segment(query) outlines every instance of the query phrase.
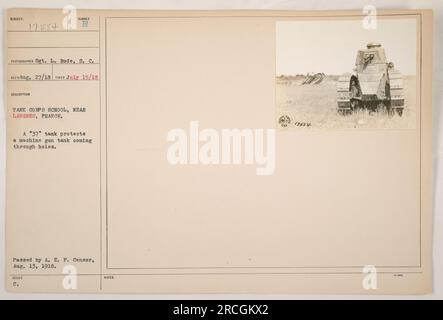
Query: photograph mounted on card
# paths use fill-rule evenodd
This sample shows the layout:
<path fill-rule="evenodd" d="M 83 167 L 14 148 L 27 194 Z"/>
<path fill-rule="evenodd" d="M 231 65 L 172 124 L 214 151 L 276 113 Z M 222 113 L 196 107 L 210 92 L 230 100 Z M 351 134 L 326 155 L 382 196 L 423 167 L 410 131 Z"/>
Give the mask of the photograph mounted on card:
<path fill-rule="evenodd" d="M 418 118 L 416 114 L 419 109 L 420 67 L 419 61 L 420 53 L 417 47 L 420 41 L 418 20 L 412 17 L 400 18 L 394 16 L 378 18 L 376 25 L 366 24 L 360 19 L 337 19 L 302 21 L 277 21 L 276 26 L 276 87 L 277 127 L 281 129 L 350 129 L 354 128 L 373 129 L 414 129 Z"/>

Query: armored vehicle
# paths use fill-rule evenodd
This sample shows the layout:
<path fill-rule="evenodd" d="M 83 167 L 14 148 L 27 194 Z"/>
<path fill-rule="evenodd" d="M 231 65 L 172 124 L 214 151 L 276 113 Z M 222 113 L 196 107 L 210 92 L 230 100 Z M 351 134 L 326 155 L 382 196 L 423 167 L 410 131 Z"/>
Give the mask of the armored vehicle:
<path fill-rule="evenodd" d="M 387 62 L 384 48 L 379 43 L 369 43 L 366 50 L 358 50 L 354 70 L 354 74 L 347 73 L 339 77 L 337 84 L 337 107 L 340 114 L 346 115 L 360 109 L 366 109 L 373 112 L 378 112 L 382 111 L 392 115 L 396 112 L 400 117 L 403 112 L 404 104 L 403 77 L 401 73 L 395 69 L 392 62 Z"/>

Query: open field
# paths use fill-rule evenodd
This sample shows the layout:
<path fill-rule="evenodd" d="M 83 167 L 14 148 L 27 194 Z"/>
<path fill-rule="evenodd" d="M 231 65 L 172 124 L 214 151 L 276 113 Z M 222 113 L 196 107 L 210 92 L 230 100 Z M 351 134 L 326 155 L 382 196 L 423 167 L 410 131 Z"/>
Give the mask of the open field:
<path fill-rule="evenodd" d="M 310 124 L 308 128 L 332 128 L 336 129 L 357 128 L 383 128 L 406 129 L 416 127 L 416 91 L 416 76 L 406 76 L 404 80 L 405 92 L 405 104 L 404 111 L 402 116 L 395 115 L 391 117 L 383 113 L 370 113 L 366 110 L 356 112 L 350 115 L 345 116 L 337 114 L 336 87 L 338 76 L 328 75 L 318 84 L 301 84 L 306 76 L 298 75 L 282 79 L 281 77 L 277 78 L 276 91 L 276 95 L 277 111 L 276 115 L 277 127 L 282 128 L 278 123 L 278 119 L 283 115 L 287 115 L 291 118 L 291 122 L 286 129 L 292 128 L 296 128 L 297 124 L 302 125 Z M 306 128 L 306 126 L 302 126 L 299 128 Z"/>

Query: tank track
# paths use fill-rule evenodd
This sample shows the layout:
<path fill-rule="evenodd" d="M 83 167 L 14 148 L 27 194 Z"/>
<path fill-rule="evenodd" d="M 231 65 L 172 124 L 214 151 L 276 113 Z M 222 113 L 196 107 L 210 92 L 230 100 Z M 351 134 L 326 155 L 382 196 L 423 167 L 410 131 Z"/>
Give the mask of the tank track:
<path fill-rule="evenodd" d="M 350 95 L 349 88 L 350 84 L 350 80 L 352 76 L 351 74 L 345 74 L 340 76 L 337 82 L 336 90 L 337 96 L 336 94 L 337 100 L 337 109 L 338 113 L 343 114 L 347 114 L 351 112 Z"/>
<path fill-rule="evenodd" d="M 403 112 L 404 106 L 404 86 L 403 77 L 401 73 L 397 70 L 393 69 L 394 70 L 389 70 L 390 88 L 390 97 L 391 109 L 399 115 L 401 116 Z"/>

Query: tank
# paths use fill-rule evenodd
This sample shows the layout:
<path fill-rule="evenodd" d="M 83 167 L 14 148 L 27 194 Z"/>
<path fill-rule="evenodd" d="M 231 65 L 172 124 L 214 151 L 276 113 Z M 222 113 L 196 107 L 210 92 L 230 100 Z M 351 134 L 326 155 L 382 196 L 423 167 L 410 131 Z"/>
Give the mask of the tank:
<path fill-rule="evenodd" d="M 337 109 L 339 113 L 344 115 L 349 114 L 360 109 L 366 109 L 372 112 L 386 112 L 390 115 L 397 114 L 400 116 L 403 114 L 404 104 L 403 75 L 397 70 L 396 70 L 393 63 L 387 61 L 384 48 L 378 43 L 368 43 L 366 49 L 362 50 L 358 50 L 353 74 L 347 73 L 340 76 L 337 83 Z"/>

